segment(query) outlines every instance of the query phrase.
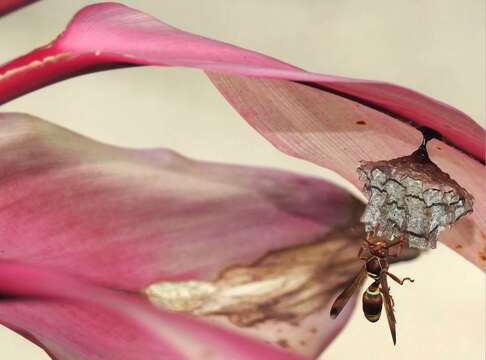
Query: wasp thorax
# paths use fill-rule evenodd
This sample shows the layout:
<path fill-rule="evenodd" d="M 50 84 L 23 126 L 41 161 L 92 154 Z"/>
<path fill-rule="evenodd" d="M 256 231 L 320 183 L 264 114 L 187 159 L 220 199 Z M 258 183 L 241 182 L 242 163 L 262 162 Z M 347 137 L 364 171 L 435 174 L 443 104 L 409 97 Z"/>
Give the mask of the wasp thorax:
<path fill-rule="evenodd" d="M 376 258 L 371 259 L 370 261 L 366 262 L 366 266 L 367 272 L 370 276 L 377 278 L 378 278 L 381 272 L 382 268 L 381 264 L 378 258 L 374 257 Z"/>
<path fill-rule="evenodd" d="M 472 196 L 431 161 L 427 154 L 425 143 L 418 150 L 411 155 L 387 161 L 365 162 L 357 169 L 360 179 L 364 184 L 364 189 L 369 198 L 368 204 L 361 218 L 361 222 L 365 224 L 366 232 L 372 232 L 376 230 L 376 235 L 389 242 L 401 237 L 408 241 L 408 246 L 423 249 L 436 247 L 437 235 L 446 226 L 450 226 L 466 214 L 472 212 L 473 200 Z"/>

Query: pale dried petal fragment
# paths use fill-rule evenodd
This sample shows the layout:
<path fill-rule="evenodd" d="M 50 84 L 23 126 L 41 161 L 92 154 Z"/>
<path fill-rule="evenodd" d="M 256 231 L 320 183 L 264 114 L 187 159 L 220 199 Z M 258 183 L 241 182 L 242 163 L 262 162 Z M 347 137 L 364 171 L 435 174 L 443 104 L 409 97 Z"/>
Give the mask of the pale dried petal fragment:
<path fill-rule="evenodd" d="M 412 155 L 387 161 L 365 162 L 357 169 L 359 177 L 364 184 L 364 191 L 368 194 L 369 202 L 361 218 L 367 232 L 377 231 L 377 235 L 387 241 L 392 241 L 398 237 L 402 237 L 408 240 L 408 246 L 423 249 L 436 247 L 437 235 L 444 227 L 449 226 L 473 210 L 473 200 L 472 196 L 431 161 L 428 157 L 425 143 Z"/>
<path fill-rule="evenodd" d="M 252 326 L 267 320 L 277 320 L 294 321 L 305 317 L 326 307 L 338 289 L 345 285 L 360 266 L 361 262 L 356 256 L 363 233 L 355 228 L 351 229 L 340 229 L 311 244 L 297 246 L 273 252 L 261 258 L 253 264 L 232 267 L 222 272 L 215 281 L 163 281 L 152 284 L 143 291 L 152 303 L 172 310 L 189 312 L 199 316 L 224 315 L 236 326 Z"/>

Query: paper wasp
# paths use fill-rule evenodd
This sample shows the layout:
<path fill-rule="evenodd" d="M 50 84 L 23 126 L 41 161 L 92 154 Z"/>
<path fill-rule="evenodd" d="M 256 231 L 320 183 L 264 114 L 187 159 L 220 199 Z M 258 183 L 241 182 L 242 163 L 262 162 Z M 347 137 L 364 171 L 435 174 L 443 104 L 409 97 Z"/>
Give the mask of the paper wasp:
<path fill-rule="evenodd" d="M 369 233 L 362 246 L 358 254 L 359 258 L 365 262 L 359 272 L 349 285 L 336 299 L 331 307 L 330 314 L 331 318 L 336 318 L 354 293 L 359 290 L 367 277 L 367 275 L 373 279 L 373 283 L 363 292 L 363 311 L 366 318 L 371 322 L 376 322 L 380 317 L 384 301 L 384 304 L 394 345 L 396 342 L 396 322 L 394 314 L 394 304 L 387 281 L 388 276 L 401 285 L 407 280 L 413 282 L 414 280 L 408 277 L 401 279 L 388 271 L 389 265 L 387 258 L 399 256 L 406 240 L 401 238 L 388 243 L 379 238 L 376 231 Z M 397 251 L 392 252 L 393 248 Z"/>

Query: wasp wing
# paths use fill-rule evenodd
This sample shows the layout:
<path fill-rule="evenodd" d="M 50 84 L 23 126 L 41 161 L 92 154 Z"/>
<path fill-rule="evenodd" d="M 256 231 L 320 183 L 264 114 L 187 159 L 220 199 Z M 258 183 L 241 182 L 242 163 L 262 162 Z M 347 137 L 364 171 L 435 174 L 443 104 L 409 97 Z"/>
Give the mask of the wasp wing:
<path fill-rule="evenodd" d="M 387 281 L 387 275 L 383 273 L 380 280 L 381 286 L 381 290 L 384 297 L 384 301 L 388 322 L 390 329 L 394 345 L 396 345 L 396 320 L 394 315 L 394 311 L 391 297 Z"/>
<path fill-rule="evenodd" d="M 367 275 L 366 267 L 364 264 L 359 272 L 349 285 L 343 291 L 336 299 L 333 304 L 330 310 L 330 315 L 333 319 L 337 317 L 351 297 L 362 285 Z"/>

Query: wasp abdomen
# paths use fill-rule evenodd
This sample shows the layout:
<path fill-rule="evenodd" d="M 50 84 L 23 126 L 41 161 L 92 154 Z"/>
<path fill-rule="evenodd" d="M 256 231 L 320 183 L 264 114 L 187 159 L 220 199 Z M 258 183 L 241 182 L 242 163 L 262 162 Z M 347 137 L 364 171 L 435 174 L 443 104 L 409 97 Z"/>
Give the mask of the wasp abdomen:
<path fill-rule="evenodd" d="M 380 290 L 379 285 L 377 281 L 369 286 L 367 290 L 363 294 L 363 311 L 367 319 L 371 322 L 376 322 L 380 317 L 382 309 L 383 301 L 383 297 Z"/>

